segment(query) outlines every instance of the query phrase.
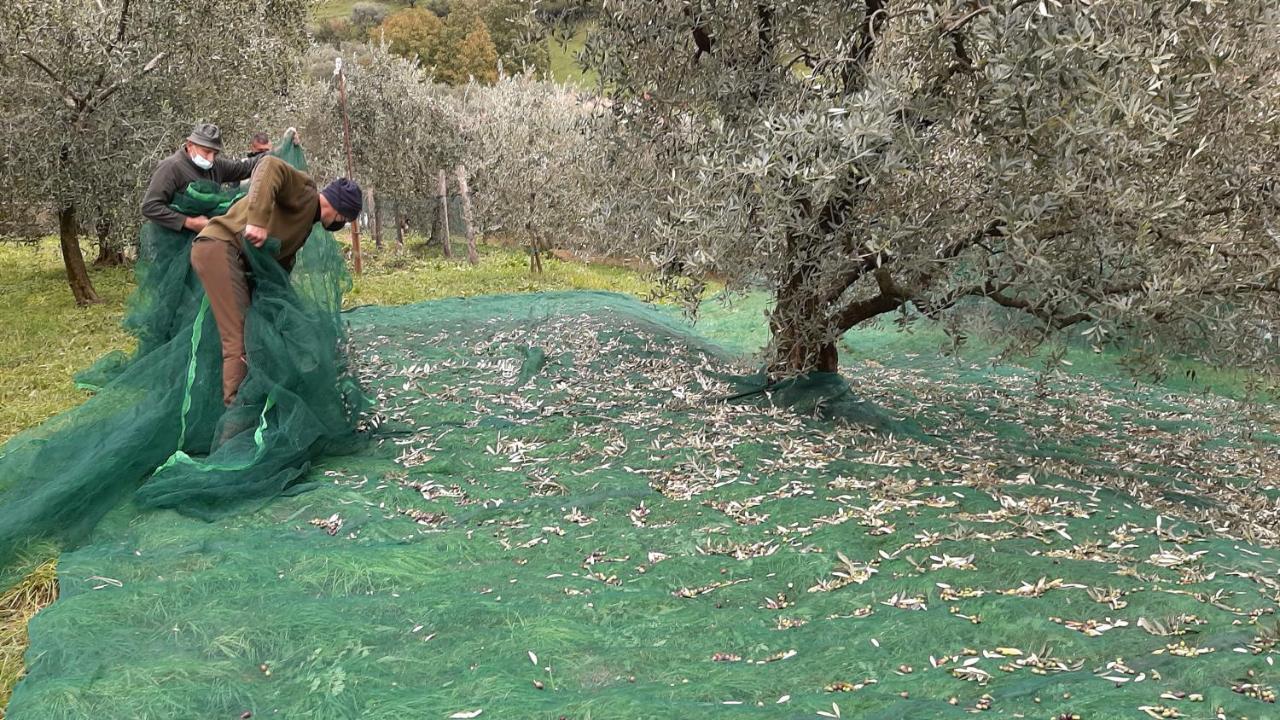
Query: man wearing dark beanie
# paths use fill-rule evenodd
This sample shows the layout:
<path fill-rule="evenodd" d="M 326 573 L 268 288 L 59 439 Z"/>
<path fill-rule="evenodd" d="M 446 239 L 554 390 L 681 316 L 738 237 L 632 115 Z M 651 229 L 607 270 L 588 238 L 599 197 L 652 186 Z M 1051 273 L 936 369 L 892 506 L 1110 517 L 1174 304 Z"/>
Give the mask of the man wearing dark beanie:
<path fill-rule="evenodd" d="M 211 220 L 193 243 L 191 262 L 206 291 L 219 333 L 222 347 L 224 404 L 231 405 L 247 373 L 244 345 L 244 321 L 251 297 L 242 250 L 242 238 L 260 249 L 269 237 L 280 240 L 280 247 L 274 256 L 286 270 L 291 270 L 296 256 L 317 222 L 334 232 L 358 217 L 362 206 L 362 195 L 357 183 L 341 177 L 319 191 L 310 175 L 295 169 L 280 159 L 268 156 L 262 159 L 253 172 L 249 193 L 230 207 L 227 213 Z"/>

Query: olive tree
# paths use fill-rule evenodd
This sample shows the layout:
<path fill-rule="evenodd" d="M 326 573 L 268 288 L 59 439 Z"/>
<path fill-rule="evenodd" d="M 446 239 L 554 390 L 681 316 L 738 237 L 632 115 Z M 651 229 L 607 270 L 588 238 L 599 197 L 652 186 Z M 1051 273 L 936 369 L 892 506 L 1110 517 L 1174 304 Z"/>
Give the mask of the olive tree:
<path fill-rule="evenodd" d="M 1267 0 L 753 0 L 657 0 L 641 3 L 606 0 L 583 57 L 612 95 L 614 115 L 627 134 L 607 184 L 646 199 L 653 231 L 634 238 L 670 276 L 718 276 L 732 289 L 767 287 L 773 295 L 769 365 L 775 376 L 838 369 L 837 341 L 847 330 L 890 312 L 964 325 L 993 305 L 1026 319 L 1010 326 L 1032 343 L 1071 330 L 1095 343 L 1188 352 L 1209 359 L 1275 363 L 1280 313 L 1280 260 L 1273 179 L 1280 168 L 1280 42 L 1276 4 Z M 633 163 L 634 148 L 648 148 L 655 163 Z"/>
<path fill-rule="evenodd" d="M 475 216 L 486 231 L 505 231 L 528 245 L 532 270 L 541 271 L 540 254 L 555 244 L 567 245 L 580 242 L 598 208 L 602 165 L 601 146 L 592 139 L 592 113 L 567 86 L 536 80 L 532 73 L 502 78 L 491 87 L 472 83 L 455 108 L 464 139 L 467 165 L 474 173 Z"/>
<path fill-rule="evenodd" d="M 252 128 L 264 110 L 287 92 L 306 39 L 303 27 L 309 3 L 305 0 L 209 0 L 202 2 L 143 0 L 15 0 L 0 5 L 0 80 L 6 88 L 0 103 L 0 185 L 32 208 L 45 208 L 56 216 L 69 283 L 78 304 L 96 301 L 96 294 L 84 265 L 78 238 L 82 226 L 96 226 L 100 232 L 126 233 L 140 220 L 132 211 L 155 161 L 173 151 L 195 120 L 216 121 L 231 138 Z"/>
<path fill-rule="evenodd" d="M 354 31 L 366 34 L 373 28 L 381 24 L 389 13 L 388 8 L 378 3 L 364 2 L 358 2 L 351 8 L 350 22 Z"/>
<path fill-rule="evenodd" d="M 347 80 L 347 111 L 350 124 L 352 157 L 356 179 L 376 194 L 375 203 L 396 208 L 392 214 L 397 223 L 406 215 L 426 210 L 434 194 L 433 181 L 439 168 L 452 167 L 459 153 L 458 132 L 451 113 L 446 110 L 445 89 L 430 82 L 417 59 L 406 59 L 392 52 L 385 44 L 362 48 L 359 55 L 348 57 L 342 68 Z M 330 177 L 346 174 L 342 115 L 337 88 L 331 73 L 311 81 L 299 95 L 303 132 L 315 170 Z M 317 53 L 326 60 L 337 59 L 321 50 Z"/>

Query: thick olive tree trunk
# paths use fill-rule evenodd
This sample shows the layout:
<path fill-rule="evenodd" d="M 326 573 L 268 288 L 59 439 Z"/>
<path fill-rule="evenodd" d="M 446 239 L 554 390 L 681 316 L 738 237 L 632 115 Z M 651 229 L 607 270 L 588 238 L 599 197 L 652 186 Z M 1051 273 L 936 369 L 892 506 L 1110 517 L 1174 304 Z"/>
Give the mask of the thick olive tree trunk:
<path fill-rule="evenodd" d="M 819 307 L 810 300 L 787 295 L 779 291 L 770 321 L 771 338 L 769 372 L 772 377 L 779 378 L 815 372 L 839 372 L 839 353 L 835 342 L 823 339 L 826 334 L 826 308 Z"/>
<path fill-rule="evenodd" d="M 67 206 L 59 209 L 60 245 L 70 288 L 77 305 L 82 306 L 100 301 L 89 276 L 80 247 L 74 207 Z"/>

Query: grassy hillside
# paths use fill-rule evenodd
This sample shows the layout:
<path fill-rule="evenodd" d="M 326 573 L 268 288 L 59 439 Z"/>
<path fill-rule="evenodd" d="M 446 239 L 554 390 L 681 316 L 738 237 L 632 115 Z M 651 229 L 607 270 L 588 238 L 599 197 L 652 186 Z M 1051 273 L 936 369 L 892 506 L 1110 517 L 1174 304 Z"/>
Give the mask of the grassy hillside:
<path fill-rule="evenodd" d="M 550 58 L 549 75 L 557 82 L 579 85 L 585 87 L 594 87 L 598 79 L 598 75 L 590 71 L 584 72 L 577 62 L 578 54 L 582 52 L 591 26 L 584 24 L 579 26 L 566 43 L 554 38 L 548 39 Z"/>
<path fill-rule="evenodd" d="M 566 40 L 547 38 L 550 60 L 549 75 L 554 81 L 590 87 L 594 86 L 597 76 L 593 73 L 584 73 L 577 63 L 576 58 L 584 47 L 589 25 L 583 24 L 576 27 L 574 33 Z M 349 18 L 353 7 L 360 2 L 370 2 L 393 10 L 408 7 L 409 3 L 405 0 L 323 0 L 313 8 L 313 20 L 322 21 L 339 18 Z"/>
<path fill-rule="evenodd" d="M 324 0 L 315 5 L 312 12 L 313 18 L 317 20 L 326 20 L 334 18 L 349 18 L 353 6 L 362 2 L 383 6 L 393 10 L 409 6 L 409 3 L 402 0 Z"/>

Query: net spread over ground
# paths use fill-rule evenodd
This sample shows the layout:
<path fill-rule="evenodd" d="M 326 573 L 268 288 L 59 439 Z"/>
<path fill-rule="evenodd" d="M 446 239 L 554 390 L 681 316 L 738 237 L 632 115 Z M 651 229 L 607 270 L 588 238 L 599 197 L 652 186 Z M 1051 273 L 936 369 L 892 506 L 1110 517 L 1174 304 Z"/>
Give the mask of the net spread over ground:
<path fill-rule="evenodd" d="M 31 623 L 30 673 L 9 706 L 10 720 L 81 718 L 728 718 L 937 718 L 982 715 L 1039 718 L 1223 717 L 1280 718 L 1275 704 L 1279 541 L 1276 410 L 1210 396 L 1172 395 L 1115 379 L 1072 376 L 1041 383 L 1026 369 L 961 366 L 928 353 L 887 353 L 846 367 L 858 393 L 922 432 L 894 436 L 770 407 L 757 396 L 731 406 L 713 401 L 739 390 L 727 381 L 734 347 L 708 341 L 668 314 L 617 296 L 582 293 L 443 301 L 397 308 L 364 308 L 348 314 L 354 364 L 375 406 L 364 422 L 374 441 L 363 451 L 317 463 L 308 477 L 322 486 L 213 523 L 126 506 L 105 517 L 89 543 L 61 557 L 61 598 Z"/>

